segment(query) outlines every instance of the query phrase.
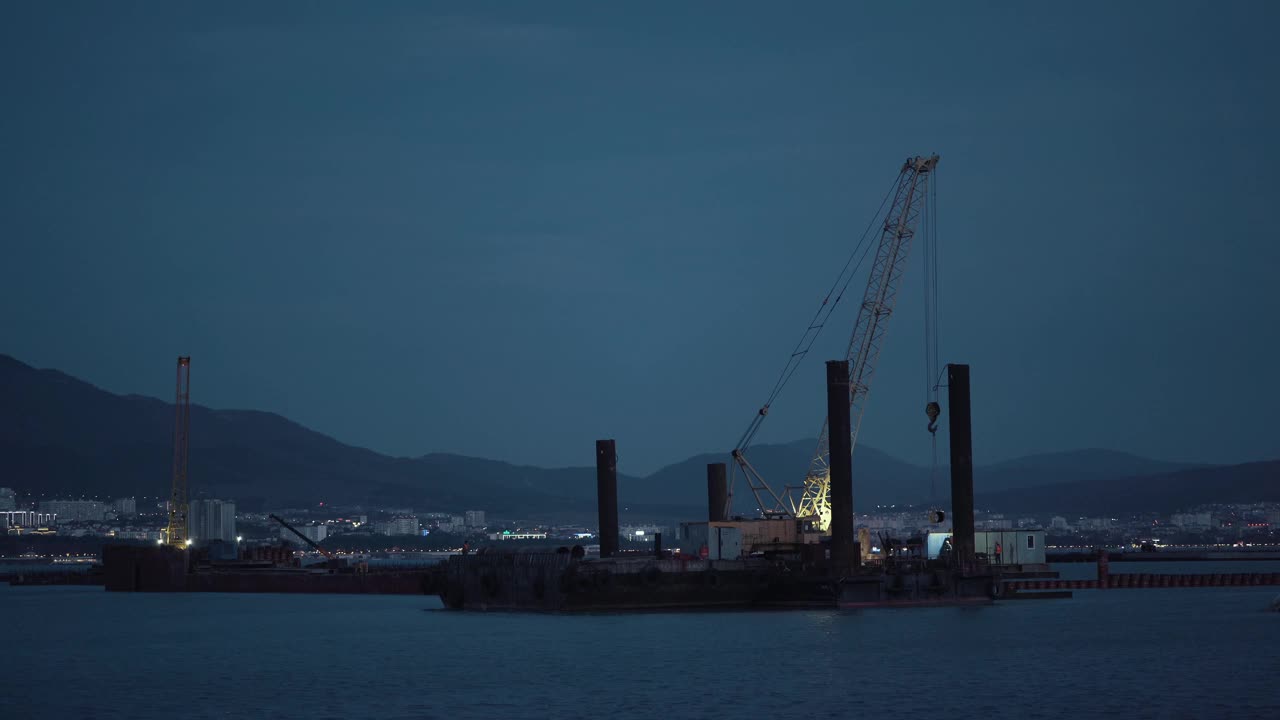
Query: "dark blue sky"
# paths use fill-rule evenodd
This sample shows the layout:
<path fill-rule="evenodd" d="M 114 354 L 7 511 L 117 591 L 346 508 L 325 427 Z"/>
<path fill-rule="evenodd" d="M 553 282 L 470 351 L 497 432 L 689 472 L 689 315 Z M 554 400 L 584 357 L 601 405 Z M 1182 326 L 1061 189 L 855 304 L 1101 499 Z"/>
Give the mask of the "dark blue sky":
<path fill-rule="evenodd" d="M 272 410 L 351 443 L 401 455 L 448 451 L 540 464 L 591 464 L 594 438 L 617 437 L 623 470 L 642 473 L 695 452 L 729 449 L 758 406 L 821 296 L 907 155 L 938 151 L 942 359 L 973 364 L 975 449 L 979 463 L 1040 451 L 1102 446 L 1173 459 L 1231 462 L 1280 456 L 1276 274 L 1280 264 L 1276 223 L 1280 58 L 1273 45 L 1280 9 L 1275 3 L 895 3 L 871 11 L 860 4 L 334 4 L 30 3 L 0 7 L 0 141 L 3 153 L 0 349 L 34 365 L 60 368 L 114 391 L 170 396 L 174 355 L 193 355 L 193 398 L 204 405 Z M 917 462 L 926 461 L 919 253 L 914 254 L 874 387 L 861 441 Z M 841 355 L 853 320 L 851 302 L 776 409 L 760 440 L 785 441 L 815 435 L 822 421 L 822 360 Z"/>

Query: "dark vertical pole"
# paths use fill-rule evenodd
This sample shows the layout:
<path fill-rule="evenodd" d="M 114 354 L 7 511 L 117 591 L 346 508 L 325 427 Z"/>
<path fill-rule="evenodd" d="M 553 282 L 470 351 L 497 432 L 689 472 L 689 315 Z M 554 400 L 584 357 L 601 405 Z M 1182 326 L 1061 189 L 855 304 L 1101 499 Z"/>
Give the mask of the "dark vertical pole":
<path fill-rule="evenodd" d="M 850 387 L 848 361 L 828 361 L 826 365 L 827 373 L 827 387 L 829 458 L 829 497 L 831 512 L 831 555 L 833 574 L 839 577 L 848 573 L 856 566 L 857 556 L 854 549 L 853 497 L 851 460 Z"/>
<path fill-rule="evenodd" d="M 707 465 L 708 509 L 708 521 L 713 522 L 723 522 L 728 520 L 728 503 L 726 465 L 722 463 L 712 463 Z"/>
<path fill-rule="evenodd" d="M 963 364 L 948 364 L 947 371 L 949 414 L 949 429 L 953 534 L 952 544 L 956 559 L 962 564 L 973 563 L 975 549 L 973 470 L 969 366 Z"/>
<path fill-rule="evenodd" d="M 612 557 L 618 553 L 619 535 L 617 500 L 616 444 L 614 440 L 596 440 L 598 514 L 599 520 L 600 558 Z"/>
<path fill-rule="evenodd" d="M 663 537 L 661 532 L 659 532 L 654 534 L 654 550 L 656 558 L 661 558 L 663 554 L 663 542 L 662 544 Z"/>

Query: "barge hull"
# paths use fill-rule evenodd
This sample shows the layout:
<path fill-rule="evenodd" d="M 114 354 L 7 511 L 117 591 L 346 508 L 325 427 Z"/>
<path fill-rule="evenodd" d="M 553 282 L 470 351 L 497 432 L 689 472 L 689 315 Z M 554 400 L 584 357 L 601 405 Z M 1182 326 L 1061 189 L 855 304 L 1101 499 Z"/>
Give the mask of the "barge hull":
<path fill-rule="evenodd" d="M 459 610 L 576 612 L 681 609 L 852 608 L 990 604 L 992 575 L 963 575 L 944 569 L 890 573 L 869 573 L 838 581 L 819 575 L 792 574 L 760 558 L 729 561 L 687 560 L 636 557 L 578 561 L 563 553 L 513 553 L 450 557 L 445 564 L 438 591 L 446 607 Z"/>
<path fill-rule="evenodd" d="M 286 568 L 238 569 L 212 569 L 190 572 L 189 557 L 185 551 L 164 546 L 120 546 L 104 547 L 103 584 L 108 592 L 213 592 L 365 594 L 434 594 L 436 590 L 431 573 L 423 571 L 395 571 L 366 573 L 321 571 Z"/>

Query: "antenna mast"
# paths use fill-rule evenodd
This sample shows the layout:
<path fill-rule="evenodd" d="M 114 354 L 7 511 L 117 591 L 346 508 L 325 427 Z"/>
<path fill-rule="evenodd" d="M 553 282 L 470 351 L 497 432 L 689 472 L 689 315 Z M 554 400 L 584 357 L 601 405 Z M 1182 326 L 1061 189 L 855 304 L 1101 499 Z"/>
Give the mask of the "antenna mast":
<path fill-rule="evenodd" d="M 168 545 L 179 548 L 185 548 L 188 543 L 188 455 L 190 400 L 189 384 L 190 366 L 190 356 L 180 356 L 177 360 L 177 369 L 173 447 L 172 487 L 169 508 L 169 517 L 166 535 Z"/>

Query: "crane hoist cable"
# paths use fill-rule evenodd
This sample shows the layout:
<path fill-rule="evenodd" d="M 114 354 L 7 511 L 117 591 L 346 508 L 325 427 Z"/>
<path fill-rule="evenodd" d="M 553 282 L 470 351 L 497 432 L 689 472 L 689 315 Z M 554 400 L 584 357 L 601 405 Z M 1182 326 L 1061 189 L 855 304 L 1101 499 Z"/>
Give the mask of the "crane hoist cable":
<path fill-rule="evenodd" d="M 726 512 L 731 514 L 734 503 L 734 491 L 739 473 L 756 500 L 758 510 L 768 517 L 795 517 L 796 504 L 790 494 L 795 488 L 784 487 L 781 496 L 773 490 L 746 458 L 746 453 L 774 403 L 811 349 L 874 246 L 870 241 L 872 231 L 897 187 L 897 180 L 886 191 L 884 197 L 818 308 L 788 359 L 766 401 L 757 412 L 739 440 L 731 454 L 733 461 L 727 486 Z"/>
<path fill-rule="evenodd" d="M 871 230 L 881 215 L 895 188 L 896 182 L 888 188 L 876 212 L 868 223 L 859 240 L 850 254 L 789 357 L 767 398 L 735 446 L 738 451 L 745 451 L 750 445 L 774 402 L 798 369 L 826 325 L 828 320 L 843 297 L 852 279 L 856 276 L 872 247 L 867 241 L 871 236 Z"/>
<path fill-rule="evenodd" d="M 929 212 L 928 191 L 939 157 L 935 156 L 908 158 L 901 168 L 893 201 L 887 214 L 867 285 L 846 353 L 849 364 L 851 452 L 856 451 L 857 439 L 868 402 L 870 389 L 896 301 L 897 293 L 909 256 L 911 243 L 922 216 Z M 826 533 L 831 521 L 829 424 L 824 420 L 818 443 L 803 484 L 803 493 L 795 516 L 815 519 L 818 530 Z"/>
<path fill-rule="evenodd" d="M 939 390 L 941 377 L 938 332 L 938 298 L 937 201 L 936 175 L 930 184 L 927 200 L 929 207 L 922 222 L 924 226 L 923 260 L 925 279 L 923 284 L 925 324 L 924 331 L 925 359 L 925 411 L 929 422 L 927 429 L 930 434 L 931 452 L 929 501 L 936 507 L 937 502 L 936 483 L 938 464 L 936 432 L 941 411 L 939 400 Z M 937 521 L 941 520 L 941 511 L 931 511 L 930 515 Z"/>
<path fill-rule="evenodd" d="M 881 211 L 892 196 L 888 212 L 884 215 L 878 243 L 867 245 L 852 273 L 846 275 L 848 262 L 837 280 L 841 297 L 873 246 L 876 250 L 867 285 L 846 353 L 850 366 L 852 444 L 856 447 L 856 438 L 865 406 L 868 390 L 896 298 L 897 288 L 909 254 L 910 242 L 921 216 L 929 211 L 928 196 L 929 180 L 938 161 L 938 155 L 927 157 L 917 156 L 906 160 L 881 206 Z M 824 420 L 816 451 L 802 486 L 786 486 L 780 495 L 770 487 L 745 457 L 744 451 L 757 432 L 780 386 L 775 386 L 775 393 L 757 414 L 732 455 L 736 466 L 741 469 L 765 517 L 803 517 L 815 519 L 819 530 L 826 531 L 830 523 L 828 426 Z M 794 366 L 808 350 L 830 314 L 830 308 L 823 312 L 830 296 L 816 315 L 823 322 L 811 323 L 799 346 L 803 352 L 794 353 L 780 377 L 782 386 L 795 372 Z M 858 254 L 867 238 L 865 233 L 854 253 Z M 795 502 L 793 491 L 802 490 L 799 503 Z M 881 216 L 878 211 L 867 232 Z"/>

